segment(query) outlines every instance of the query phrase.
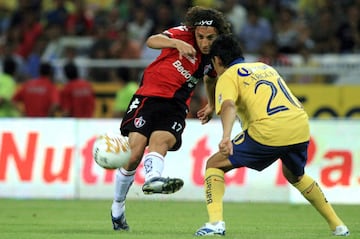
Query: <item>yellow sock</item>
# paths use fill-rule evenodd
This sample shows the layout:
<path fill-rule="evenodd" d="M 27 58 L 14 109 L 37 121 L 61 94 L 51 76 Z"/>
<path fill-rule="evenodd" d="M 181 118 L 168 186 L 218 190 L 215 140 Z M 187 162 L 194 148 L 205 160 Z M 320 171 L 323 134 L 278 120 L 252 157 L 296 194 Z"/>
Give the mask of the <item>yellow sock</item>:
<path fill-rule="evenodd" d="M 337 215 L 332 207 L 325 197 L 321 189 L 317 183 L 310 177 L 306 175 L 304 175 L 302 179 L 298 182 L 292 185 L 299 190 L 302 194 L 317 210 L 326 220 L 328 223 L 331 230 L 335 230 L 336 226 L 343 225 L 345 225 Z"/>
<path fill-rule="evenodd" d="M 215 168 L 208 168 L 205 173 L 205 192 L 207 208 L 208 213 L 209 217 L 209 222 L 223 221 L 223 198 L 225 190 L 224 177 L 224 173 L 222 170 Z"/>

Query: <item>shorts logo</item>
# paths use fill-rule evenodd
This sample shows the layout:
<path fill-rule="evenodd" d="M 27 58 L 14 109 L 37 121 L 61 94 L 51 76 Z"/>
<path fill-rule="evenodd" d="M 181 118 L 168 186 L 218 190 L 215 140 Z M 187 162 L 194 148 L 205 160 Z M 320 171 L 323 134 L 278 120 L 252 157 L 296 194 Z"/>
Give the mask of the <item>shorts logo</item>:
<path fill-rule="evenodd" d="M 242 132 L 237 135 L 235 137 L 232 141 L 233 144 L 238 145 L 239 145 L 244 142 L 245 138 L 245 134 Z"/>
<path fill-rule="evenodd" d="M 137 98 L 136 98 L 131 102 L 131 106 L 130 104 L 128 111 L 126 112 L 129 113 L 135 109 L 138 108 L 139 104 L 140 104 L 140 100 Z"/>
<path fill-rule="evenodd" d="M 143 119 L 142 115 L 141 117 L 137 118 L 134 119 L 134 124 L 136 128 L 140 128 L 147 122 Z"/>

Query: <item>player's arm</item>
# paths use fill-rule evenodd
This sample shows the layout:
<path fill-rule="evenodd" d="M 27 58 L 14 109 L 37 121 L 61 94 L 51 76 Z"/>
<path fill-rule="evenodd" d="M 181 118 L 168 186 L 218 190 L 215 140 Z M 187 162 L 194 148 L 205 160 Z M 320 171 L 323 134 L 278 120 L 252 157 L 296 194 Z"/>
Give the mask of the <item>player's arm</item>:
<path fill-rule="evenodd" d="M 188 55 L 186 56 L 194 57 L 196 53 L 196 51 L 194 47 L 186 42 L 183 41 L 175 38 L 171 38 L 165 35 L 160 33 L 161 34 L 156 34 L 149 37 L 146 42 L 146 45 L 151 48 L 155 49 L 172 48 L 176 48 L 179 52 L 179 58 L 182 59 L 182 56 Z"/>
<path fill-rule="evenodd" d="M 210 77 L 207 75 L 204 76 L 204 80 L 205 88 L 206 92 L 209 106 L 211 107 L 214 112 L 215 109 L 215 90 L 217 79 L 217 78 Z"/>
<path fill-rule="evenodd" d="M 209 75 L 205 75 L 204 78 L 204 83 L 208 102 L 206 106 L 201 109 L 197 112 L 197 116 L 199 120 L 200 120 L 202 124 L 205 124 L 211 120 L 215 110 L 215 88 L 217 80 L 217 78 L 213 78 L 208 76 Z"/>
<path fill-rule="evenodd" d="M 219 144 L 219 150 L 222 154 L 227 155 L 228 155 L 233 153 L 233 149 L 232 144 L 230 139 L 233 126 L 236 119 L 236 106 L 234 101 L 232 100 L 226 100 L 222 103 L 221 107 L 220 116 L 222 124 L 223 130 L 223 134 L 221 142 Z"/>

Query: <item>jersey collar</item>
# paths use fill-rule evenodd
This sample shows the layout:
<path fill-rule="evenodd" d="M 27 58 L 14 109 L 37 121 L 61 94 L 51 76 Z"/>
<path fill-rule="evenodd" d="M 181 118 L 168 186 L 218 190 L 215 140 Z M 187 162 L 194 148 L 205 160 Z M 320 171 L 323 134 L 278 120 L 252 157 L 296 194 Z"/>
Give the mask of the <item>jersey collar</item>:
<path fill-rule="evenodd" d="M 234 65 L 239 63 L 243 63 L 244 62 L 244 58 L 240 57 L 242 58 L 238 58 L 231 62 L 228 67 L 230 67 Z"/>

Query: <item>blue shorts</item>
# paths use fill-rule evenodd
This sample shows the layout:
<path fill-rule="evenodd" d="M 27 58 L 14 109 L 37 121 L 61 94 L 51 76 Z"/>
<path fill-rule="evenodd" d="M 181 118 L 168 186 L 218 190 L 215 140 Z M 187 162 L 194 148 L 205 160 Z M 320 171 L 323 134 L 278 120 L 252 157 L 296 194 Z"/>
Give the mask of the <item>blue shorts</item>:
<path fill-rule="evenodd" d="M 245 131 L 235 137 L 232 141 L 233 145 L 233 155 L 229 155 L 229 159 L 235 168 L 246 167 L 259 171 L 261 171 L 269 166 L 277 160 L 280 159 L 285 166 L 296 176 L 302 176 L 304 173 L 304 168 L 306 164 L 307 158 L 307 152 L 309 141 L 297 144 L 285 146 L 269 146 L 263 145 L 259 143 L 254 140 L 248 135 L 247 131 Z"/>

